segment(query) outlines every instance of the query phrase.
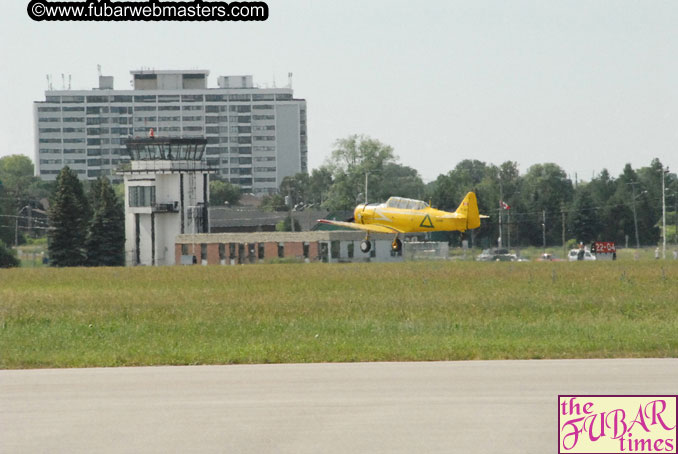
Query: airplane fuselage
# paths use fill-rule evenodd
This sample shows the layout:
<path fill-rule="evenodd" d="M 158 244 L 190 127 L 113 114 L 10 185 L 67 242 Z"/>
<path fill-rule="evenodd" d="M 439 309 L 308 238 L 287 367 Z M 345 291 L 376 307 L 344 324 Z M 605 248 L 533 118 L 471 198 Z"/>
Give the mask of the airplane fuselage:
<path fill-rule="evenodd" d="M 449 212 L 439 210 L 429 207 L 422 209 L 404 209 L 389 207 L 384 204 L 361 204 L 356 207 L 354 211 L 354 222 L 362 225 L 375 224 L 392 227 L 396 230 L 409 233 L 439 231 L 462 231 L 466 230 L 467 222 L 465 218 L 453 218 Z"/>

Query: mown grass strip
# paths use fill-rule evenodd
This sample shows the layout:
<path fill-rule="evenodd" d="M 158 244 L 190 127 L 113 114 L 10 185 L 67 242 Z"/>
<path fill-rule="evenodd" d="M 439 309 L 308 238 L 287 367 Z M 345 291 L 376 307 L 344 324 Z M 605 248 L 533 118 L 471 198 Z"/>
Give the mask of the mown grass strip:
<path fill-rule="evenodd" d="M 53 269 L 49 268 L 0 270 L 0 368 L 18 368 L 291 362 L 383 361 L 623 357 L 678 357 L 678 262 L 579 263 L 425 263 L 359 264 L 256 265 L 233 267 Z"/>

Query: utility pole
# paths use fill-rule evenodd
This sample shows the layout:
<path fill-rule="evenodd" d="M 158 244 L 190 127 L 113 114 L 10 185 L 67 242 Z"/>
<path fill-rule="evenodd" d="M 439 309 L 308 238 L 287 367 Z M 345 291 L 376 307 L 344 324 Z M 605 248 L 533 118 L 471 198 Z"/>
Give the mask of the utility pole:
<path fill-rule="evenodd" d="M 665 171 L 662 166 L 662 225 L 663 223 L 662 230 L 663 243 L 662 252 L 662 258 L 666 260 L 666 212 L 665 189 L 665 176 L 669 171 L 668 165 Z"/>
<path fill-rule="evenodd" d="M 636 198 L 635 185 L 639 183 L 635 182 L 626 183 L 632 186 L 632 205 L 634 220 L 635 233 L 636 245 L 636 249 L 640 248 L 639 242 L 638 225 L 637 221 L 636 202 Z"/>
<path fill-rule="evenodd" d="M 500 179 L 499 184 L 500 193 L 499 208 L 499 233 L 498 248 L 502 248 L 502 219 L 503 203 L 502 205 L 503 197 L 503 193 L 501 181 Z"/>
<path fill-rule="evenodd" d="M 511 213 L 510 207 L 507 213 L 507 243 L 509 251 L 510 251 L 511 247 L 511 243 L 510 239 L 512 238 L 510 236 L 511 230 L 510 212 Z"/>
<path fill-rule="evenodd" d="M 567 256 L 566 246 L 565 233 L 565 216 L 564 203 L 561 202 L 561 210 L 562 226 L 561 225 L 562 232 L 562 241 L 563 253 L 563 257 Z"/>
<path fill-rule="evenodd" d="M 18 246 L 18 224 L 19 218 L 24 209 L 29 208 L 27 209 L 32 210 L 32 208 L 28 205 L 23 207 L 18 211 L 16 218 L 15 216 L 15 247 Z M 31 216 L 32 212 L 30 212 L 29 217 L 29 226 L 30 228 Z"/>
<path fill-rule="evenodd" d="M 546 237 L 545 233 L 546 225 L 546 214 L 545 210 L 543 210 L 542 215 L 543 220 L 542 224 L 543 236 L 543 244 L 544 254 L 546 251 L 545 252 L 546 247 Z"/>
<path fill-rule="evenodd" d="M 292 216 L 293 200 L 291 194 L 291 190 L 285 198 L 285 203 L 288 207 L 288 212 L 290 221 L 291 229 L 292 232 L 295 232 L 294 221 L 294 220 Z"/>
<path fill-rule="evenodd" d="M 365 172 L 365 205 L 369 204 L 368 203 L 368 180 L 369 172 Z"/>

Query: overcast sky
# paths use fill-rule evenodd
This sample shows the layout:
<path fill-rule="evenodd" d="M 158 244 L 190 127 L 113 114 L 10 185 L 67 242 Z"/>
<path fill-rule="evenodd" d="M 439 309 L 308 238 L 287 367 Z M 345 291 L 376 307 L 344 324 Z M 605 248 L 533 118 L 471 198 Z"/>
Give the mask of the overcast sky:
<path fill-rule="evenodd" d="M 52 74 L 54 88 L 61 88 L 61 74 L 71 75 L 74 90 L 97 86 L 97 65 L 101 64 L 104 74 L 115 76 L 115 89 L 128 89 L 131 69 L 210 69 L 209 86 L 216 87 L 216 76 L 252 74 L 256 84 L 285 86 L 288 72 L 292 72 L 295 95 L 308 101 L 309 165 L 315 169 L 329 156 L 335 140 L 355 133 L 369 135 L 393 146 L 402 163 L 418 169 L 426 182 L 451 169 L 462 159 L 470 158 L 498 164 L 507 160 L 517 161 L 523 173 L 534 163 L 557 162 L 571 175 L 587 180 L 605 166 L 616 176 L 628 161 L 635 167 L 645 166 L 656 156 L 676 172 L 678 163 L 678 1 L 519 1 L 287 0 L 269 0 L 270 18 L 264 22 L 161 23 L 75 22 L 34 23 L 26 14 L 27 0 L 3 0 L 0 23 L 0 156 L 19 153 L 34 157 L 32 101 L 45 99 L 46 74 Z"/>

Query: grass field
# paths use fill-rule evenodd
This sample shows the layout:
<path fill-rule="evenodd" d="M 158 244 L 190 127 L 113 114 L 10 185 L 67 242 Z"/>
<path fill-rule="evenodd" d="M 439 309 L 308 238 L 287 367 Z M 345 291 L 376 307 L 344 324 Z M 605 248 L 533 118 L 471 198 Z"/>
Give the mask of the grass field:
<path fill-rule="evenodd" d="M 36 268 L 0 270 L 0 368 L 15 368 L 290 362 L 503 359 L 507 358 L 678 357 L 678 261 L 617 262 L 594 263 L 501 263 L 439 262 L 328 265 L 322 264 L 253 265 L 234 267 L 199 267 L 66 269 Z"/>

